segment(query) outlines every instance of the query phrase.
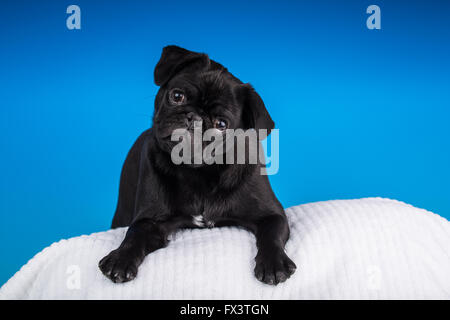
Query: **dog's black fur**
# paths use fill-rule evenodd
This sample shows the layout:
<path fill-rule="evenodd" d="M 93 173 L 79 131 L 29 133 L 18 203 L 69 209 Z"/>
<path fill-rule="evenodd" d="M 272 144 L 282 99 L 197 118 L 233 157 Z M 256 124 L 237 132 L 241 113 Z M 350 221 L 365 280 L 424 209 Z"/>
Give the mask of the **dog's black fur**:
<path fill-rule="evenodd" d="M 296 269 L 295 263 L 284 253 L 284 246 L 289 236 L 289 228 L 283 208 L 272 191 L 267 176 L 260 174 L 261 164 L 250 164 L 176 165 L 171 161 L 170 152 L 175 143 L 170 140 L 170 135 L 175 128 L 189 128 L 193 118 L 202 121 L 204 129 L 212 128 L 214 119 L 219 117 L 226 120 L 228 128 L 257 129 L 273 130 L 274 124 L 260 97 L 249 84 L 244 84 L 220 64 L 210 59 L 207 55 L 186 50 L 176 46 L 169 46 L 164 48 L 154 72 L 155 82 L 160 88 L 155 99 L 155 108 L 152 128 L 142 133 L 132 147 L 125 161 L 121 175 L 118 204 L 112 224 L 113 228 L 129 226 L 125 238 L 120 246 L 101 260 L 99 266 L 102 272 L 114 282 L 126 282 L 135 278 L 139 267 L 146 255 L 167 245 L 169 234 L 180 228 L 194 228 L 199 226 L 193 222 L 193 216 L 202 215 L 207 227 L 236 226 L 244 227 L 255 234 L 258 251 L 254 270 L 256 278 L 268 284 L 275 284 L 285 281 Z M 168 97 L 169 91 L 174 88 L 182 89 L 187 101 L 182 105 L 172 105 Z"/>

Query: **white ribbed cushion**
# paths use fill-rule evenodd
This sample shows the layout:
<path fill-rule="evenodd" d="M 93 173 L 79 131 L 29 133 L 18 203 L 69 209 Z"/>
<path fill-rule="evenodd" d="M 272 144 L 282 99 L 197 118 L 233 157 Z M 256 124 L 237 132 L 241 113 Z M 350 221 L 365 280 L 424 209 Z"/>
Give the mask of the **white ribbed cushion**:
<path fill-rule="evenodd" d="M 175 234 L 168 247 L 150 254 L 143 263 L 135 280 L 124 284 L 115 284 L 101 274 L 97 266 L 100 259 L 120 244 L 126 232 L 125 228 L 107 231 L 60 241 L 45 249 L 31 260 L 0 289 L 0 298 L 5 299 L 276 299 L 310 299 L 435 298 L 450 299 L 450 223 L 445 219 L 433 213 L 393 200 L 377 198 L 368 199 L 327 201 L 300 205 L 286 210 L 291 228 L 291 237 L 286 246 L 287 253 L 297 265 L 297 271 L 288 281 L 275 287 L 260 283 L 253 277 L 254 259 L 256 252 L 254 236 L 248 232 L 237 228 L 223 228 L 181 231 Z M 76 284 L 77 270 L 79 270 L 79 289 Z"/>

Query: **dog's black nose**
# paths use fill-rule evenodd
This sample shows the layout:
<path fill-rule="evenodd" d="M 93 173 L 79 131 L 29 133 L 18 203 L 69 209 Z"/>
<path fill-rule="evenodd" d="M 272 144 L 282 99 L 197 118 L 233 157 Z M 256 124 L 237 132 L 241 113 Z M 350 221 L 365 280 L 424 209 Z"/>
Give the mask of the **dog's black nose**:
<path fill-rule="evenodd" d="M 195 124 L 200 125 L 202 121 L 202 118 L 198 115 L 193 112 L 189 112 L 186 116 L 189 130 L 190 129 L 193 129 Z"/>

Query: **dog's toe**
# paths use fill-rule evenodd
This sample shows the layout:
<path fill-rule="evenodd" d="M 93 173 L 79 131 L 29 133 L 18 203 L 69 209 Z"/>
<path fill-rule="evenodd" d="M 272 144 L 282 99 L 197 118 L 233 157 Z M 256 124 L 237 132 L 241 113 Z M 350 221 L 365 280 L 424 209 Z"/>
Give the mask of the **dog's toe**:
<path fill-rule="evenodd" d="M 287 280 L 288 276 L 285 272 L 279 271 L 277 271 L 275 275 L 276 281 L 278 283 L 279 283 L 283 282 Z"/>

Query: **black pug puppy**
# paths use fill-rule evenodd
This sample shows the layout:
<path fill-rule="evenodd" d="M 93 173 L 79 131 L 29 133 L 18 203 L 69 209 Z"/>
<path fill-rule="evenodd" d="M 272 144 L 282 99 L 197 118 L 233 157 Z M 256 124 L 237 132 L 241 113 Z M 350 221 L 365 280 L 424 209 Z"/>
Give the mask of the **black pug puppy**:
<path fill-rule="evenodd" d="M 135 278 L 139 267 L 146 255 L 167 245 L 169 234 L 181 228 L 240 226 L 254 233 L 258 250 L 254 272 L 257 279 L 268 284 L 277 284 L 284 281 L 294 273 L 296 266 L 283 250 L 289 235 L 289 228 L 284 210 L 272 190 L 267 176 L 260 173 L 261 164 L 220 164 L 204 165 L 174 164 L 171 159 L 171 151 L 175 143 L 171 139 L 172 130 L 182 128 L 191 129 L 193 121 L 201 121 L 203 129 L 215 128 L 219 130 L 232 129 L 274 129 L 274 124 L 261 98 L 249 84 L 244 84 L 220 64 L 212 60 L 205 54 L 192 52 L 176 46 L 168 46 L 163 49 L 161 57 L 154 71 L 154 81 L 160 88 L 156 96 L 152 128 L 142 133 L 130 150 L 121 173 L 118 203 L 111 228 L 130 226 L 120 246 L 101 260 L 98 265 L 104 275 L 117 283 L 129 281 Z"/>

